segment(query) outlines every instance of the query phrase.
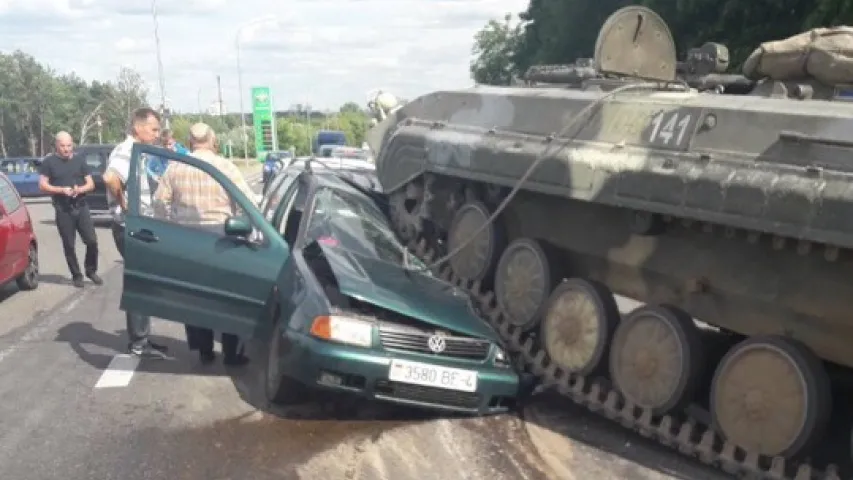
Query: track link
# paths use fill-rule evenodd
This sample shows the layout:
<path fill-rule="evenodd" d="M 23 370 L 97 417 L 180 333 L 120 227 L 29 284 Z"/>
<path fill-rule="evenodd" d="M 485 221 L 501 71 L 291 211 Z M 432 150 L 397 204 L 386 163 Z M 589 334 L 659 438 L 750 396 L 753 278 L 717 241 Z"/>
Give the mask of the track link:
<path fill-rule="evenodd" d="M 718 468 L 728 474 L 749 478 L 780 480 L 841 480 L 837 465 L 829 465 L 821 470 L 807 463 L 788 460 L 782 457 L 769 458 L 755 453 L 748 453 L 732 443 L 723 441 L 720 435 L 685 412 L 681 418 L 670 415 L 656 416 L 649 410 L 638 407 L 603 382 L 566 372 L 551 362 L 545 351 L 538 346 L 534 336 L 512 325 L 496 303 L 494 291 L 483 289 L 479 281 L 467 281 L 454 274 L 450 266 L 445 264 L 435 272 L 439 277 L 469 292 L 476 301 L 480 310 L 499 333 L 512 355 L 520 360 L 525 368 L 540 379 L 543 386 L 554 388 L 562 395 L 596 413 L 676 450 L 682 454 L 699 459 L 702 463 Z M 437 258 L 435 246 L 429 245 L 425 238 L 411 242 L 407 245 L 414 254 L 429 264 Z"/>

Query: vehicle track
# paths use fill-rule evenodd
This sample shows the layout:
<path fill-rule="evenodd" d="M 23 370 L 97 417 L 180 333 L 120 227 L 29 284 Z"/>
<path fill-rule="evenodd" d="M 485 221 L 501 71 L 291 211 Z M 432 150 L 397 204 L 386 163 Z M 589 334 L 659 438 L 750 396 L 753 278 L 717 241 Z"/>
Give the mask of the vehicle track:
<path fill-rule="evenodd" d="M 780 457 L 770 458 L 753 453 L 746 454 L 736 445 L 722 439 L 720 435 L 686 411 L 681 419 L 673 415 L 654 416 L 650 410 L 638 407 L 604 382 L 566 372 L 551 362 L 546 353 L 537 343 L 534 336 L 513 325 L 497 304 L 495 293 L 482 287 L 480 281 L 467 281 L 456 275 L 447 263 L 434 272 L 441 278 L 468 291 L 477 302 L 479 308 L 505 341 L 509 351 L 518 362 L 519 366 L 537 376 L 545 387 L 552 387 L 562 395 L 593 412 L 603 416 L 677 451 L 684 455 L 695 457 L 703 463 L 720 469 L 729 474 L 763 479 L 782 480 L 841 480 L 837 465 L 828 465 L 822 470 L 808 463 L 797 462 Z M 439 256 L 437 246 L 428 244 L 426 239 L 422 237 L 408 244 L 415 255 L 429 264 Z"/>

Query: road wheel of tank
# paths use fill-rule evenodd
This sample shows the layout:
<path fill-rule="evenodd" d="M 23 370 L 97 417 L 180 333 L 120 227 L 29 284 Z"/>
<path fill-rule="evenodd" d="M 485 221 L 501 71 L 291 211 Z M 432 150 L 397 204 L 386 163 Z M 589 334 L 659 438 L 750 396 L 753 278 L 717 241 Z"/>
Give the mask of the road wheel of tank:
<path fill-rule="evenodd" d="M 522 238 L 511 242 L 501 256 L 495 272 L 495 291 L 497 302 L 512 324 L 527 330 L 535 326 L 544 311 L 546 301 L 555 284 L 555 280 L 551 268 L 552 260 L 538 240 Z"/>
<path fill-rule="evenodd" d="M 616 387 L 628 400 L 641 407 L 650 409 L 656 414 L 664 414 L 683 406 L 691 400 L 700 380 L 705 357 L 698 329 L 688 314 L 674 307 L 645 305 L 632 310 L 620 323 L 616 329 L 610 349 L 610 376 Z"/>
<path fill-rule="evenodd" d="M 429 217 L 429 204 L 432 199 L 432 190 L 433 176 L 425 176 L 424 178 L 410 182 L 398 190 L 389 195 L 390 216 L 394 227 L 400 237 L 405 241 L 417 240 L 424 227 L 424 223 Z"/>
<path fill-rule="evenodd" d="M 267 347 L 267 362 L 265 366 L 264 385 L 265 396 L 268 402 L 278 405 L 293 405 L 308 401 L 308 387 L 301 383 L 281 373 L 280 365 L 282 345 L 282 333 L 280 321 L 276 323 Z"/>
<path fill-rule="evenodd" d="M 541 329 L 543 347 L 552 362 L 567 372 L 583 375 L 589 375 L 599 372 L 606 364 L 608 347 L 615 329 L 619 322 L 619 312 L 613 296 L 606 287 L 596 282 L 576 278 L 564 281 L 556 287 L 546 302 Z"/>
<path fill-rule="evenodd" d="M 16 280 L 17 285 L 20 290 L 33 290 L 37 288 L 39 284 L 39 264 L 37 247 L 34 245 L 30 245 L 28 256 L 28 263 L 25 270 Z"/>
<path fill-rule="evenodd" d="M 819 359 L 805 346 L 794 340 L 779 336 L 756 336 L 743 341 L 729 350 L 718 365 L 712 382 L 710 407 L 714 426 L 728 440 L 748 451 L 771 456 L 793 457 L 806 452 L 825 433 L 831 410 L 831 393 L 828 375 Z"/>
<path fill-rule="evenodd" d="M 492 222 L 476 235 L 473 240 L 467 241 L 491 217 L 491 212 L 482 202 L 469 202 L 464 205 L 456 212 L 448 232 L 447 252 L 454 252 L 459 246 L 464 244 L 463 248 L 450 258 L 449 262 L 455 273 L 464 279 L 473 281 L 490 279 L 493 275 L 498 258 L 506 245 L 506 236 L 499 221 Z"/>

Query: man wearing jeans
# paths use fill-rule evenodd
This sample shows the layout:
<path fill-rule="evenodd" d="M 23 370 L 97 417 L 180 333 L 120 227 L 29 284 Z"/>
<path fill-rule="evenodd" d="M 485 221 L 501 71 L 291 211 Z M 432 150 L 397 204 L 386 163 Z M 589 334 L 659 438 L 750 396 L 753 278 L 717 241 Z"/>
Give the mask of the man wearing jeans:
<path fill-rule="evenodd" d="M 103 177 L 107 188 L 107 195 L 113 219 L 112 233 L 119 252 L 124 259 L 124 215 L 127 209 L 127 201 L 126 186 L 129 175 L 131 151 L 134 143 L 153 144 L 160 138 L 160 116 L 154 109 L 143 107 L 135 110 L 131 116 L 128 136 L 124 141 L 116 146 L 109 156 L 107 167 Z M 132 312 L 126 312 L 127 329 L 129 340 L 129 352 L 134 355 L 160 357 L 167 349 L 163 346 L 155 344 L 149 340 L 150 326 L 150 317 Z M 140 212 L 151 212 L 151 193 L 146 181 L 140 183 Z M 145 172 L 145 158 L 140 168 Z"/>

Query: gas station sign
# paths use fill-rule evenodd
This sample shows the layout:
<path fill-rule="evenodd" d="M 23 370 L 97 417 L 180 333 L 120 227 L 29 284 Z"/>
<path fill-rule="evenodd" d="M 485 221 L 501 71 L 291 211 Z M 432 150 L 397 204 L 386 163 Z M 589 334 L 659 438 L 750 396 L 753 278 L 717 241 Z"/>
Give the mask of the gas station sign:
<path fill-rule="evenodd" d="M 255 136 L 255 147 L 258 159 L 262 160 L 268 152 L 275 150 L 276 146 L 275 129 L 275 113 L 273 108 L 272 99 L 269 86 L 252 87 L 251 93 L 252 95 L 253 123 Z"/>

